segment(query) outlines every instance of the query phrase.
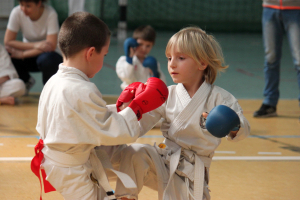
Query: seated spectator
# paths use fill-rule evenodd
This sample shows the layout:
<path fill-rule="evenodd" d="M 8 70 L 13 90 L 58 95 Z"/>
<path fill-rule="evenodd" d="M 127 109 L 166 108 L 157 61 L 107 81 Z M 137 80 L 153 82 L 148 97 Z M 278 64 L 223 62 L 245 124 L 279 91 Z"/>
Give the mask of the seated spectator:
<path fill-rule="evenodd" d="M 57 38 L 59 30 L 59 26 L 57 13 L 51 6 L 44 4 L 45 0 L 19 0 L 19 5 L 14 8 L 10 14 L 4 39 L 4 43 L 7 50 L 10 53 L 11 59 L 15 67 L 20 78 L 25 82 L 27 91 L 27 93 L 36 81 L 31 77 L 29 72 L 33 72 L 42 71 L 44 85 L 50 77 L 57 72 L 59 63 L 62 63 L 62 58 L 57 47 Z M 23 41 L 17 41 L 17 34 L 21 30 L 23 37 Z"/>
<path fill-rule="evenodd" d="M 0 43 L 0 105 L 4 104 L 13 105 L 16 103 L 15 100 L 16 97 L 19 97 L 25 94 L 25 85 L 23 81 L 18 78 L 18 75 L 13 65 L 9 56 L 4 47 Z"/>

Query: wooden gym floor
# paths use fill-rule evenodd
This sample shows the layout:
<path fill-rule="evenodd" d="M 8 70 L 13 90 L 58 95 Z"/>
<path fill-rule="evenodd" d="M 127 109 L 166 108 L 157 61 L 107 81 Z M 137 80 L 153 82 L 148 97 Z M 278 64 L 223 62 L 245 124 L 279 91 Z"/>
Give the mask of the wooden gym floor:
<path fill-rule="evenodd" d="M 210 187 L 212 200 L 300 200 L 300 127 L 299 118 L 300 114 L 298 100 L 280 100 L 278 107 L 278 117 L 265 119 L 257 119 L 252 117 L 253 112 L 260 106 L 261 100 L 244 100 L 239 100 L 244 112 L 251 125 L 251 136 L 242 141 L 237 143 L 228 142 L 224 139 L 218 148 L 211 166 L 210 173 Z M 27 97 L 20 98 L 20 104 L 16 106 L 0 106 L 0 200 L 26 200 L 39 199 L 40 188 L 38 178 L 34 176 L 30 169 L 30 160 L 34 153 L 34 147 L 38 140 L 39 136 L 35 129 L 37 117 L 38 94 L 31 94 Z M 136 141 L 139 143 L 145 143 L 152 144 L 163 140 L 159 129 L 152 129 L 148 134 Z M 155 191 L 144 187 L 139 197 L 142 200 L 152 200 L 157 199 L 157 195 Z M 56 192 L 43 194 L 43 199 L 48 200 L 59 200 L 63 199 L 60 194 Z M 115 102 L 115 97 L 104 97 L 108 104 Z"/>

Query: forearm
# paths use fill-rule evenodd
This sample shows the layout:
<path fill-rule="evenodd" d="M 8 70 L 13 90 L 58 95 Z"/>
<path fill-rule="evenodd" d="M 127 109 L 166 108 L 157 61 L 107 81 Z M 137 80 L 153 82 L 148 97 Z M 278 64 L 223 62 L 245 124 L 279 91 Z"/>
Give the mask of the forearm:
<path fill-rule="evenodd" d="M 27 50 L 34 49 L 34 43 L 31 42 L 27 43 L 15 40 L 10 40 L 12 41 L 5 42 L 5 45 L 19 50 Z"/>
<path fill-rule="evenodd" d="M 134 67 L 133 65 L 128 63 L 125 59 L 125 56 L 119 59 L 116 65 L 116 72 L 118 76 L 122 81 L 127 83 L 128 84 L 133 83 L 131 82 L 136 82 L 136 79 L 134 75 Z"/>
<path fill-rule="evenodd" d="M 8 75 L 7 76 L 1 77 L 0 78 L 0 85 L 10 79 Z"/>
<path fill-rule="evenodd" d="M 44 52 L 38 49 L 30 49 L 28 50 L 23 51 L 23 59 L 37 56 L 42 53 Z"/>

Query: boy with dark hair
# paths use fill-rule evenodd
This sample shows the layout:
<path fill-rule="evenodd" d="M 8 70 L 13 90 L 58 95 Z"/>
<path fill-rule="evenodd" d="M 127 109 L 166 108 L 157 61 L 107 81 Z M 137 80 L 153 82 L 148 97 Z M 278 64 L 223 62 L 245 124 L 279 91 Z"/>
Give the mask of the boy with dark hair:
<path fill-rule="evenodd" d="M 156 34 L 155 30 L 151 26 L 147 25 L 143 25 L 134 30 L 133 37 L 127 38 L 124 43 L 124 49 L 125 55 L 120 57 L 116 65 L 116 72 L 118 76 L 123 82 L 121 85 L 121 87 L 123 90 L 130 84 L 137 81 L 144 82 L 150 77 L 154 77 L 159 78 L 166 83 L 166 79 L 165 76 L 161 70 L 159 64 L 155 58 L 151 56 L 148 56 L 155 42 Z"/>
<path fill-rule="evenodd" d="M 66 199 L 78 199 L 82 200 L 101 199 L 108 195 L 111 200 L 115 198 L 106 176 L 105 169 L 109 169 L 117 174 L 126 187 L 132 188 L 136 186 L 127 175 L 113 170 L 110 163 L 98 159 L 94 147 L 101 145 L 115 145 L 134 142 L 140 134 L 138 122 L 144 112 L 155 109 L 163 103 L 161 96 L 156 90 L 167 91 L 166 85 L 162 82 L 148 81 L 146 86 L 142 83 L 135 83 L 135 86 L 140 85 L 139 95 L 132 100 L 128 107 L 117 114 L 115 105 L 107 106 L 96 86 L 88 80 L 102 69 L 104 57 L 108 52 L 110 41 L 110 32 L 106 24 L 93 15 L 85 12 L 77 12 L 67 18 L 63 24 L 59 33 L 59 46 L 63 54 L 64 62 L 60 64 L 58 72 L 48 80 L 41 94 L 38 109 L 38 120 L 36 128 L 40 135 L 40 139 L 35 149 L 36 155 L 33 159 L 31 165 L 32 170 L 40 179 L 40 169 L 42 173 L 42 177 L 44 184 L 45 192 L 56 190 Z M 142 105 L 142 100 L 149 101 L 147 105 Z M 135 89 L 130 91 L 134 97 Z"/>
<path fill-rule="evenodd" d="M 151 42 L 154 44 L 155 42 L 156 37 L 156 33 L 154 29 L 149 25 L 143 25 L 139 27 L 134 30 L 133 34 L 133 38 L 137 40 L 140 39 Z"/>

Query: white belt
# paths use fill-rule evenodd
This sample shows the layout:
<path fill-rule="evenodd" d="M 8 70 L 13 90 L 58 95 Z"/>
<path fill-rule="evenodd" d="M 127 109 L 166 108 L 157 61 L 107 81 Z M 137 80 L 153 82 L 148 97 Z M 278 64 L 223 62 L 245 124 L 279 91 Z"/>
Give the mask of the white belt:
<path fill-rule="evenodd" d="M 101 186 L 106 192 L 110 200 L 111 199 L 116 199 L 113 192 L 112 188 L 110 186 L 105 170 L 109 170 L 116 174 L 126 188 L 135 188 L 137 187 L 133 180 L 126 174 L 113 169 L 112 164 L 111 166 L 110 160 L 106 152 L 102 150 L 98 150 L 98 158 L 94 149 L 87 153 L 77 154 L 68 154 L 61 152 L 53 150 L 45 146 L 43 150 L 43 153 L 59 165 L 64 167 L 68 166 L 69 167 L 81 165 L 85 164 L 89 158 L 93 169 L 93 174 L 95 177 L 97 187 Z"/>
<path fill-rule="evenodd" d="M 173 181 L 173 177 L 175 173 L 184 176 L 188 178 L 192 181 L 194 181 L 194 199 L 197 200 L 202 200 L 203 198 L 204 179 L 205 177 L 205 167 L 209 167 L 212 159 L 208 157 L 200 156 L 193 152 L 183 148 L 177 144 L 173 142 L 168 139 L 166 139 L 165 143 L 169 149 L 170 152 L 170 149 L 172 153 L 169 158 L 170 164 L 170 174 L 169 181 L 164 192 L 164 196 Z M 188 169 L 183 166 L 178 168 L 178 165 L 180 161 L 181 156 L 186 158 L 187 161 L 192 161 L 187 158 L 188 155 L 191 159 L 191 157 L 194 157 L 195 166 L 194 167 L 194 175 L 192 178 L 189 166 Z M 187 164 L 191 165 L 193 164 L 189 163 Z M 187 189 L 189 193 L 189 188 L 187 188 Z"/>

